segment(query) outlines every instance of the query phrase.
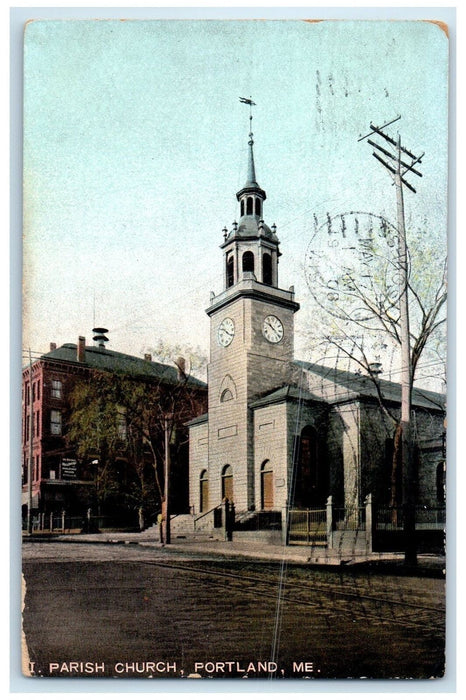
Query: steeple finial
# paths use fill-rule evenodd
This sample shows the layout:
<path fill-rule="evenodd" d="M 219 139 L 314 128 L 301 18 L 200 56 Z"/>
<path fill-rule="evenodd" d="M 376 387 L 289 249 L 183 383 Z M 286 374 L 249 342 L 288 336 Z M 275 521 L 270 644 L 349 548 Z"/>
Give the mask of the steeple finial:
<path fill-rule="evenodd" d="M 248 160 L 248 167 L 246 187 L 259 187 L 256 181 L 253 149 L 254 139 L 253 141 L 252 122 L 253 117 L 252 112 L 252 106 L 256 106 L 251 97 L 249 98 L 240 97 L 240 102 L 244 103 L 249 105 L 249 119 L 250 123 L 249 134 L 249 139 L 248 143 L 249 147 Z"/>

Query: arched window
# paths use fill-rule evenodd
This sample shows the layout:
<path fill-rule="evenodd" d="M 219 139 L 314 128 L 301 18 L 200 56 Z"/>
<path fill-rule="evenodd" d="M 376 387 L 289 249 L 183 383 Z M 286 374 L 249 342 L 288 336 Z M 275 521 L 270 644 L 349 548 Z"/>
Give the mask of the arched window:
<path fill-rule="evenodd" d="M 258 198 L 256 198 L 255 201 L 255 213 L 257 216 L 261 216 L 261 200 Z"/>
<path fill-rule="evenodd" d="M 203 470 L 200 475 L 200 512 L 206 512 L 209 507 L 209 491 L 208 472 L 207 470 Z"/>
<path fill-rule="evenodd" d="M 227 288 L 231 287 L 234 283 L 234 260 L 232 255 L 231 255 L 227 258 L 226 263 L 226 284 Z"/>
<path fill-rule="evenodd" d="M 437 502 L 441 504 L 445 503 L 446 499 L 446 475 L 445 462 L 441 461 L 437 466 L 436 471 L 436 492 Z"/>
<path fill-rule="evenodd" d="M 244 216 L 244 199 L 242 199 L 240 205 L 240 212 L 241 216 Z"/>
<path fill-rule="evenodd" d="M 272 466 L 269 460 L 265 460 L 261 466 L 261 510 L 267 510 L 272 509 L 274 504 L 273 483 L 273 471 Z"/>
<path fill-rule="evenodd" d="M 249 251 L 247 251 L 243 254 L 242 259 L 242 265 L 243 273 L 246 272 L 254 272 L 254 256 L 253 252 Z"/>
<path fill-rule="evenodd" d="M 233 395 L 230 389 L 228 389 L 228 388 L 224 390 L 221 395 L 220 400 L 221 403 L 233 400 Z"/>
<path fill-rule="evenodd" d="M 262 260 L 262 279 L 263 283 L 268 285 L 272 285 L 272 258 L 270 254 L 264 253 Z"/>
<path fill-rule="evenodd" d="M 232 378 L 230 374 L 226 374 L 222 381 L 219 392 L 220 402 L 222 403 L 231 400 L 236 399 L 237 395 L 237 391 L 235 383 Z"/>
<path fill-rule="evenodd" d="M 253 199 L 252 197 L 248 197 L 247 200 L 247 212 L 246 210 L 247 215 L 252 215 L 253 213 Z"/>
<path fill-rule="evenodd" d="M 222 499 L 228 499 L 231 503 L 233 500 L 233 471 L 231 465 L 225 465 L 222 471 Z"/>

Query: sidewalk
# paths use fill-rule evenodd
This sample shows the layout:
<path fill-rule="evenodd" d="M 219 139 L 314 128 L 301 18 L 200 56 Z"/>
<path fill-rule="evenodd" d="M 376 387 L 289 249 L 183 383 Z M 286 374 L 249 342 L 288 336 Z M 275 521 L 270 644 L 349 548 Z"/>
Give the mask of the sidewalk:
<path fill-rule="evenodd" d="M 140 533 L 108 532 L 93 534 L 65 534 L 32 536 L 31 539 L 52 538 L 56 541 L 78 543 L 113 544 L 134 545 L 158 549 L 163 549 L 165 553 L 211 554 L 226 558 L 237 557 L 263 561 L 284 562 L 299 564 L 338 567 L 364 566 L 372 569 L 380 569 L 387 572 L 392 571 L 410 573 L 403 567 L 404 553 L 392 553 L 376 552 L 368 554 L 354 554 L 332 550 L 319 546 L 289 546 L 242 540 L 224 541 L 213 539 L 207 536 L 172 536 L 171 544 L 162 546 L 153 532 L 144 531 Z M 428 575 L 434 573 L 441 575 L 445 567 L 445 557 L 438 555 L 418 554 L 418 567 L 412 573 Z"/>

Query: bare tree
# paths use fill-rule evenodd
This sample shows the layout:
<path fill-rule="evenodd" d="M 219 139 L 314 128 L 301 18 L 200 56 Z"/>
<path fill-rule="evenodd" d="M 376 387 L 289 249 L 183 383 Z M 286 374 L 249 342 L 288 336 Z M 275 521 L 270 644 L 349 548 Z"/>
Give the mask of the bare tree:
<path fill-rule="evenodd" d="M 349 362 L 372 380 L 381 410 L 390 420 L 393 430 L 394 448 L 392 474 L 392 506 L 397 507 L 396 480 L 399 465 L 400 417 L 389 402 L 385 400 L 380 382 L 381 360 L 390 348 L 400 351 L 401 345 L 399 299 L 400 293 L 398 257 L 396 253 L 398 233 L 396 228 L 383 217 L 361 212 L 350 213 L 327 218 L 320 226 L 315 216 L 315 232 L 308 249 L 306 259 L 306 277 L 309 289 L 319 310 L 318 324 L 321 330 L 317 338 L 314 331 L 310 346 L 326 355 L 330 347 L 334 348 L 339 358 L 346 357 Z M 444 364 L 445 358 L 439 356 L 443 343 L 446 318 L 446 263 L 440 243 L 423 228 L 408 233 L 409 274 L 407 281 L 410 320 L 410 374 L 411 390 L 422 365 L 421 358 L 427 355 L 431 358 L 427 365 Z"/>

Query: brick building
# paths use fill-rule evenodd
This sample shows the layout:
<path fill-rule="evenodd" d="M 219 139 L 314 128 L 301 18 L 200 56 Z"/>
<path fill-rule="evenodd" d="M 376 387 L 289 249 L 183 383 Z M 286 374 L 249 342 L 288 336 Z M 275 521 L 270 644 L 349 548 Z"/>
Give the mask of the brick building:
<path fill-rule="evenodd" d="M 40 516 L 47 525 L 50 513 L 59 514 L 64 511 L 71 516 L 83 516 L 95 502 L 95 468 L 97 459 L 80 459 L 73 444 L 67 438 L 67 418 L 69 414 L 71 394 L 78 381 L 92 381 L 95 371 L 132 377 L 135 381 L 152 383 L 167 391 L 180 384 L 194 396 L 190 418 L 206 409 L 206 385 L 193 377 L 180 377 L 180 369 L 153 361 L 150 355 L 140 358 L 113 351 L 100 345 L 86 346 L 85 339 L 80 337 L 77 344 L 69 343 L 57 348 L 55 344 L 51 344 L 50 351 L 23 369 L 22 394 L 22 496 L 23 516 L 27 514 L 28 494 L 28 475 L 32 441 L 32 512 L 37 520 Z M 174 466 L 177 472 L 174 482 L 174 503 L 179 511 L 187 507 L 187 475 L 188 463 L 187 446 L 179 445 L 178 462 Z M 186 429 L 180 427 L 177 432 L 177 441 L 187 441 Z M 122 514 L 112 513 L 116 521 Z M 121 458 L 123 466 L 125 460 L 123 452 Z"/>
<path fill-rule="evenodd" d="M 208 412 L 190 423 L 190 502 L 195 514 L 207 513 L 226 498 L 234 502 L 237 516 L 249 512 L 282 511 L 287 505 L 298 509 L 325 508 L 328 497 L 345 509 L 360 508 L 370 493 L 379 505 L 388 505 L 395 495 L 401 504 L 401 475 L 393 473 L 394 423 L 387 419 L 382 404 L 396 416 L 400 408 L 401 389 L 399 384 L 351 372 L 294 360 L 294 315 L 299 309 L 293 289 L 280 289 L 278 282 L 279 243 L 275 225 L 268 227 L 262 218 L 266 194 L 256 182 L 252 138 L 250 134 L 247 182 L 237 195 L 241 217 L 229 233 L 225 228 L 223 244 L 224 291 L 212 297 L 207 313 L 210 319 L 210 363 L 208 367 Z M 415 388 L 412 409 L 417 477 L 416 500 L 420 506 L 437 507 L 444 503 L 444 395 Z"/>

